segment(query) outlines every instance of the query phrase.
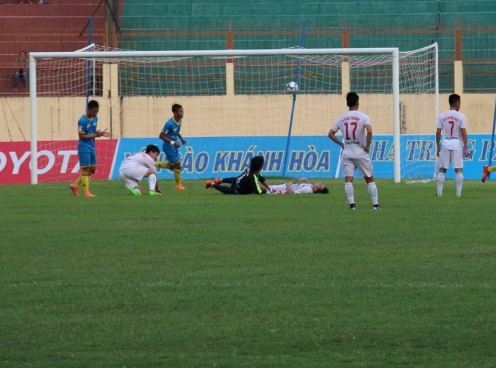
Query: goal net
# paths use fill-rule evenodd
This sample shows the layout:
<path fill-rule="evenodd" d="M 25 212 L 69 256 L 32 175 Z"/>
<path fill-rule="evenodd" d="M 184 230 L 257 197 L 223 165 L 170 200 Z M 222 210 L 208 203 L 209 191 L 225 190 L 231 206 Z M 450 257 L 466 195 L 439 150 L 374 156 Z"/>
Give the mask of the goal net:
<path fill-rule="evenodd" d="M 243 170 L 253 155 L 263 154 L 266 159 L 265 174 L 274 176 L 334 178 L 340 176 L 340 149 L 327 137 L 330 127 L 346 109 L 345 94 L 352 90 L 360 95 L 360 110 L 371 117 L 374 135 L 370 153 L 374 166 L 374 176 L 378 178 L 411 179 L 430 179 L 434 177 L 435 165 L 434 135 L 438 101 L 437 74 L 437 44 L 416 51 L 400 52 L 395 48 L 373 49 L 306 49 L 195 51 L 174 52 L 114 50 L 91 45 L 85 49 L 74 52 L 52 53 L 31 53 L 31 155 L 38 158 L 32 166 L 31 182 L 66 181 L 74 179 L 79 171 L 77 156 L 77 122 L 84 113 L 87 100 L 97 100 L 100 105 L 98 128 L 112 130 L 113 139 L 98 138 L 96 145 L 98 164 L 96 178 L 106 179 L 115 178 L 120 163 L 127 154 L 138 152 L 150 142 L 162 146 L 158 136 L 165 123 L 172 116 L 171 107 L 176 102 L 184 107 L 184 115 L 181 132 L 188 144 L 179 148 L 183 167 L 183 178 L 188 179 L 233 175 Z M 292 81 L 297 83 L 298 91 L 288 91 L 287 84 Z M 171 177 L 167 169 L 158 176 Z"/>

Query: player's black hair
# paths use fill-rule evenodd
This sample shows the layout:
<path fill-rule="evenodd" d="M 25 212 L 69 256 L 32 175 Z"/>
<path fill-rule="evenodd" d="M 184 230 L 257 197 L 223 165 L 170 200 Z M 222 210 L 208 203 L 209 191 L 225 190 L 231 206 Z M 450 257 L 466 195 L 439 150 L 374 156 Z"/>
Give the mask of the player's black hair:
<path fill-rule="evenodd" d="M 329 193 L 329 191 L 327 187 L 324 187 L 324 188 L 316 190 L 314 193 L 327 194 Z"/>
<path fill-rule="evenodd" d="M 264 160 L 263 156 L 256 156 L 252 158 L 250 168 L 251 171 L 254 172 L 262 170 L 264 162 Z"/>
<path fill-rule="evenodd" d="M 178 104 L 173 104 L 172 107 L 172 112 L 175 113 L 180 109 L 182 108 L 182 106 Z"/>
<path fill-rule="evenodd" d="M 353 107 L 354 106 L 358 103 L 359 99 L 359 97 L 357 93 L 355 92 L 349 92 L 346 97 L 347 106 L 349 107 Z"/>
<path fill-rule="evenodd" d="M 90 109 L 95 108 L 99 108 L 99 103 L 95 100 L 90 100 L 88 103 L 87 108 Z"/>
<path fill-rule="evenodd" d="M 159 148 L 155 145 L 153 144 L 151 144 L 147 146 L 146 149 L 145 153 L 148 153 L 153 152 L 159 154 L 160 152 Z"/>
<path fill-rule="evenodd" d="M 461 99 L 461 97 L 457 94 L 451 94 L 449 97 L 449 103 L 450 107 L 454 105 L 460 101 Z"/>

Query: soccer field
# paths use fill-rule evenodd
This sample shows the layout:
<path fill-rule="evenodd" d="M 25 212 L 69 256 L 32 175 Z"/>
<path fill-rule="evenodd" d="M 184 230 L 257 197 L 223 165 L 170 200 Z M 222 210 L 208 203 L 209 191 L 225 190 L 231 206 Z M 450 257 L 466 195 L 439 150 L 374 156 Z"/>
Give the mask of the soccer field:
<path fill-rule="evenodd" d="M 228 196 L 204 187 L 204 181 L 186 181 L 187 191 L 173 191 L 173 182 L 161 182 L 163 197 L 130 196 L 120 182 L 92 182 L 91 190 L 98 198 L 73 197 L 67 184 L 0 186 L 0 367 L 356 367 L 488 367 L 496 365 L 496 351 L 493 340 L 496 335 L 496 255 L 494 221 L 496 182 L 465 182 L 463 197 L 455 197 L 454 180 L 446 180 L 443 197 L 435 197 L 435 182 L 423 184 L 397 184 L 384 180 L 377 181 L 382 211 L 373 211 L 363 179 L 355 181 L 356 211 L 349 211 L 342 180 L 326 180 L 330 195 Z M 282 181 L 268 178 L 272 184 Z"/>

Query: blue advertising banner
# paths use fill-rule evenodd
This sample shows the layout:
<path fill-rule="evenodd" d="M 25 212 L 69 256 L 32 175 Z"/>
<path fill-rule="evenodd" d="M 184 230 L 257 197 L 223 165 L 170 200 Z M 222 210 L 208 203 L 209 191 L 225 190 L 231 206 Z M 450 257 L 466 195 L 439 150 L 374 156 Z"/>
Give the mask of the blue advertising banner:
<path fill-rule="evenodd" d="M 197 179 L 236 176 L 246 168 L 254 155 L 261 155 L 265 156 L 264 176 L 282 176 L 286 158 L 285 153 L 287 136 L 244 137 L 188 137 L 186 145 L 179 148 L 182 165 L 182 175 L 184 179 Z M 287 162 L 286 177 L 325 178 L 343 177 L 340 166 L 340 147 L 325 136 L 295 136 L 291 138 Z M 401 169 L 403 178 L 433 178 L 437 170 L 435 140 L 434 135 L 406 135 L 401 137 Z M 491 148 L 491 135 L 474 135 L 469 137 L 470 156 L 464 163 L 464 179 L 480 180 L 482 171 L 482 166 L 487 163 Z M 370 152 L 376 178 L 394 178 L 393 151 L 393 137 L 389 135 L 375 135 Z M 121 163 L 128 155 L 143 151 L 148 144 L 155 144 L 162 150 L 162 141 L 157 138 L 121 138 L 118 145 L 112 178 L 119 179 L 118 171 Z M 158 169 L 158 178 L 169 179 L 173 177 L 172 172 L 166 169 Z M 454 170 L 448 169 L 447 178 L 454 178 Z M 158 161 L 167 161 L 162 151 Z"/>

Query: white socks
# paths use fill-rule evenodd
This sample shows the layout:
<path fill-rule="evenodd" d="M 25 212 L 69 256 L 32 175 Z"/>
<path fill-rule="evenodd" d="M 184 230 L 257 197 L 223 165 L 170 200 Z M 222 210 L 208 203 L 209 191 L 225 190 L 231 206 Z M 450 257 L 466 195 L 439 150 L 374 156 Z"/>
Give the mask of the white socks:
<path fill-rule="evenodd" d="M 443 188 L 445 180 L 445 173 L 440 172 L 438 173 L 437 182 L 437 196 L 442 196 Z"/>
<path fill-rule="evenodd" d="M 378 204 L 378 191 L 375 182 L 372 182 L 367 185 L 367 189 L 372 201 L 373 206 Z M 355 203 L 354 196 L 354 190 L 353 183 L 345 183 L 345 191 L 349 204 Z"/>
<path fill-rule="evenodd" d="M 377 188 L 375 182 L 370 182 L 372 183 L 368 183 L 367 188 L 372 201 L 373 206 L 378 204 L 378 193 Z"/>
<path fill-rule="evenodd" d="M 461 173 L 456 173 L 455 176 L 456 192 L 456 196 L 460 197 L 461 195 L 463 183 L 463 174 Z M 440 172 L 438 173 L 437 182 L 437 196 L 442 196 L 444 183 L 445 181 L 445 173 Z"/>
<path fill-rule="evenodd" d="M 345 183 L 345 191 L 349 204 L 355 203 L 354 198 L 354 192 L 353 183 Z"/>
<path fill-rule="evenodd" d="M 151 191 L 155 191 L 155 187 L 157 182 L 157 179 L 156 174 L 151 174 L 148 176 L 149 186 L 149 190 Z"/>
<path fill-rule="evenodd" d="M 461 195 L 463 183 L 463 174 L 461 173 L 456 173 L 455 179 L 456 187 L 456 196 L 460 197 Z"/>

